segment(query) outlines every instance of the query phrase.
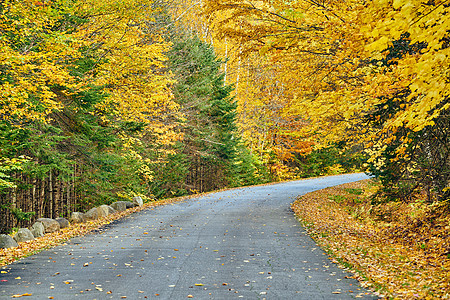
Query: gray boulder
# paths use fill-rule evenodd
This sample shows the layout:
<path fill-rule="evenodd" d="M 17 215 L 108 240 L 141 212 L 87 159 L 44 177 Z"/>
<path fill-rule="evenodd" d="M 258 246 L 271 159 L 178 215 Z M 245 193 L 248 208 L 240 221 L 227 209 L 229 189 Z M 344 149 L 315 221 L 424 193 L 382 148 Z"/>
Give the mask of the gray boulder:
<path fill-rule="evenodd" d="M 0 234 L 0 248 L 7 248 L 18 247 L 18 245 L 17 243 L 11 236 L 3 234 Z"/>
<path fill-rule="evenodd" d="M 110 206 L 106 205 L 102 205 L 98 207 L 97 208 L 98 216 L 100 217 L 104 217 L 114 213 L 116 212 L 116 210 Z"/>
<path fill-rule="evenodd" d="M 111 204 L 112 209 L 113 208 L 117 211 L 125 211 L 126 209 L 133 208 L 135 206 L 134 203 L 133 203 L 129 201 L 118 201 Z"/>
<path fill-rule="evenodd" d="M 98 211 L 97 213 L 97 209 L 98 208 L 94 207 L 84 214 L 85 218 L 88 220 L 95 220 L 99 218 Z"/>
<path fill-rule="evenodd" d="M 41 222 L 43 225 L 45 229 L 45 233 L 50 233 L 55 232 L 60 230 L 60 226 L 58 222 L 56 220 L 48 218 L 41 218 L 36 220 L 37 222 Z"/>
<path fill-rule="evenodd" d="M 68 220 L 64 218 L 56 218 L 56 220 L 60 225 L 61 230 L 63 228 L 69 227 L 69 225 L 70 225 Z"/>
<path fill-rule="evenodd" d="M 84 214 L 80 212 L 72 212 L 70 217 L 69 220 L 72 223 L 82 223 L 86 221 L 85 214 Z"/>
<path fill-rule="evenodd" d="M 99 218 L 107 216 L 116 212 L 116 210 L 110 206 L 106 205 L 100 205 L 102 206 L 92 208 L 87 212 L 85 214 L 86 219 L 90 220 L 94 220 Z"/>
<path fill-rule="evenodd" d="M 133 197 L 133 202 L 135 205 L 136 206 L 143 206 L 143 201 L 141 197 L 139 196 L 137 197 Z"/>
<path fill-rule="evenodd" d="M 24 242 L 32 240 L 35 238 L 31 231 L 27 228 L 20 228 L 16 234 L 15 233 L 14 239 L 17 243 L 22 242 Z"/>
<path fill-rule="evenodd" d="M 35 238 L 44 236 L 45 232 L 45 230 L 44 225 L 40 222 L 36 222 L 31 226 L 30 230 L 34 237 Z"/>

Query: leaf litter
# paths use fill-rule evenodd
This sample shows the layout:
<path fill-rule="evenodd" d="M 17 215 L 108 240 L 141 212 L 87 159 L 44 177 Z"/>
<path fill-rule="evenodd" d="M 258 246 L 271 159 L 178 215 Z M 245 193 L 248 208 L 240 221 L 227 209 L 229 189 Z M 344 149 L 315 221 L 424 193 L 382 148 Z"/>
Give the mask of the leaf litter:
<path fill-rule="evenodd" d="M 420 197 L 413 203 L 392 202 L 378 205 L 371 205 L 371 197 L 377 189 L 376 183 L 370 179 L 358 182 L 350 183 L 310 193 L 298 198 L 291 206 L 293 210 L 308 232 L 322 248 L 331 255 L 330 259 L 342 265 L 354 274 L 355 278 L 361 281 L 361 285 L 377 290 L 381 296 L 398 299 L 450 299 L 450 214 L 443 208 L 425 204 Z"/>

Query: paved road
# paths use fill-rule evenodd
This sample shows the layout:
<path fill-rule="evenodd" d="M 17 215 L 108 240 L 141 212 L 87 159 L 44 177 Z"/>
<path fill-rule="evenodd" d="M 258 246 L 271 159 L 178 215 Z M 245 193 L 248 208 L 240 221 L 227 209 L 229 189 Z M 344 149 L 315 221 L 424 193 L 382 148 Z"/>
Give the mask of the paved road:
<path fill-rule="evenodd" d="M 362 173 L 293 182 L 221 192 L 175 204 L 142 211 L 90 235 L 70 240 L 67 244 L 22 260 L 4 268 L 0 278 L 8 282 L 0 282 L 0 299 L 10 299 L 13 294 L 32 293 L 31 299 L 156 299 L 331 299 L 348 299 L 356 297 L 377 298 L 366 293 L 354 279 L 345 278 L 351 275 L 337 268 L 307 235 L 290 210 L 289 205 L 299 195 L 322 188 L 366 178 Z"/>

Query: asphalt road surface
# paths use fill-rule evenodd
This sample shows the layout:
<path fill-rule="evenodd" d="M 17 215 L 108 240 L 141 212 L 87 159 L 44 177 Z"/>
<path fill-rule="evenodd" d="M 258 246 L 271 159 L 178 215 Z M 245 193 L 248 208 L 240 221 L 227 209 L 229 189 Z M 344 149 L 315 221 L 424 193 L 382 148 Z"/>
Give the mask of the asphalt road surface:
<path fill-rule="evenodd" d="M 0 287 L 0 299 L 10 299 L 15 294 L 33 294 L 25 299 L 241 299 L 325 299 L 378 298 L 359 286 L 356 280 L 349 278 L 350 274 L 337 267 L 306 233 L 291 211 L 289 205 L 299 195 L 322 188 L 367 178 L 364 174 L 352 174 L 225 191 L 173 204 L 146 210 L 109 225 L 101 230 L 86 236 L 72 239 L 66 244 L 24 259 L 2 268 Z"/>

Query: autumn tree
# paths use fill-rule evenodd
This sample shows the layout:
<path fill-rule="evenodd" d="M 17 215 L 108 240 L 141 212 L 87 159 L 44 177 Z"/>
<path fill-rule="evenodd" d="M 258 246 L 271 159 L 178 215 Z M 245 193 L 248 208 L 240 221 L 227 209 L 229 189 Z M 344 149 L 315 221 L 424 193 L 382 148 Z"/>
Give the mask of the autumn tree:
<path fill-rule="evenodd" d="M 2 36 L 0 43 L 1 96 L 0 101 L 2 137 L 0 153 L 2 165 L 2 190 L 1 201 L 2 219 L 1 230 L 5 231 L 11 223 L 11 212 L 17 209 L 36 212 L 36 217 L 65 215 L 70 211 L 87 208 L 91 205 L 108 203 L 118 198 L 149 194 L 148 185 L 152 178 L 151 162 L 147 152 L 166 152 L 164 145 L 171 144 L 179 138 L 173 129 L 176 125 L 178 105 L 173 101 L 170 87 L 172 80 L 164 69 L 166 58 L 164 54 L 171 45 L 161 37 L 162 31 L 152 23 L 158 16 L 158 4 L 141 1 L 33 1 L 3 1 L 1 5 L 0 29 Z"/>
<path fill-rule="evenodd" d="M 119 199 L 128 199 L 137 195 L 149 199 L 158 196 L 189 193 L 188 182 L 195 182 L 195 189 L 202 190 L 243 183 L 254 173 L 244 166 L 251 165 L 251 156 L 246 156 L 247 163 L 231 170 L 241 151 L 234 131 L 235 105 L 230 95 L 231 87 L 223 84 L 224 77 L 220 70 L 221 63 L 207 45 L 189 38 L 190 45 L 197 49 L 185 49 L 185 61 L 195 67 L 186 73 L 175 56 L 169 64 L 167 54 L 172 52 L 172 35 L 176 22 L 169 17 L 171 2 L 131 0 L 121 1 L 76 0 L 70 1 L 20 1 L 11 0 L 0 3 L 0 49 L 0 96 L 0 209 L 3 216 L 0 221 L 0 230 L 4 232 L 16 225 L 27 225 L 26 218 L 66 216 L 71 211 L 87 209 L 93 205 L 106 204 Z M 193 95 L 198 101 L 197 106 L 190 107 L 177 85 L 192 86 Z M 178 39 L 173 42 L 179 46 L 184 42 Z M 234 174 L 239 174 L 239 180 L 234 180 Z"/>
<path fill-rule="evenodd" d="M 443 1 L 433 2 L 375 1 L 367 4 L 356 1 L 333 1 L 321 3 L 302 1 L 206 1 L 204 8 L 218 36 L 233 41 L 239 46 L 241 58 L 257 55 L 263 56 L 271 63 L 278 92 L 283 89 L 284 114 L 291 117 L 295 116 L 308 125 L 298 129 L 296 135 L 321 147 L 345 140 L 348 145 L 362 144 L 366 146 L 372 169 L 399 175 L 398 180 L 386 180 L 392 184 L 409 182 L 406 194 L 410 195 L 413 190 L 425 189 L 433 199 L 444 199 L 448 189 L 448 141 L 446 122 L 449 106 L 446 85 L 448 78 L 448 5 Z"/>
<path fill-rule="evenodd" d="M 381 2 L 370 6 L 367 13 L 375 13 L 380 18 L 376 24 L 369 24 L 362 30 L 369 39 L 366 55 L 374 56 L 377 66 L 372 68 L 383 76 L 369 75 L 377 80 L 381 86 L 392 85 L 391 89 L 374 88 L 373 94 L 380 102 L 370 117 L 379 129 L 379 136 L 374 138 L 371 162 L 373 172 L 380 175 L 385 187 L 385 191 L 391 199 L 399 196 L 403 199 L 407 199 L 415 192 L 425 190 L 429 201 L 448 199 L 450 178 L 448 121 L 449 101 L 448 90 L 445 86 L 449 79 L 448 73 L 449 63 L 449 43 L 448 18 L 449 6 L 445 2 L 427 3 L 419 1 L 408 3 L 395 1 L 391 2 Z"/>

